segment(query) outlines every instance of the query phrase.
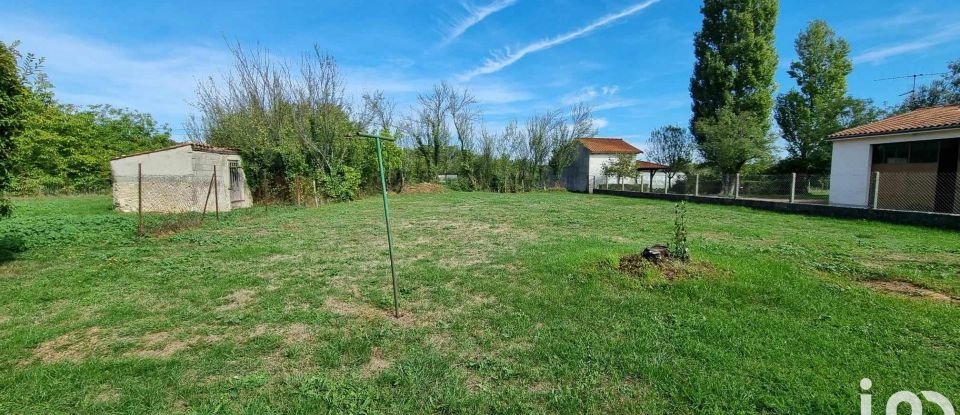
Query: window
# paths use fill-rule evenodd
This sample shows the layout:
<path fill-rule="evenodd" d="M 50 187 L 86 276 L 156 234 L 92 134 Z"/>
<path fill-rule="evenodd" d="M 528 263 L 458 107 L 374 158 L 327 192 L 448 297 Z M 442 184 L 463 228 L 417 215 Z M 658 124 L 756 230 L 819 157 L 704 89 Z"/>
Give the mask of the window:
<path fill-rule="evenodd" d="M 939 145 L 939 141 L 923 141 L 921 142 L 917 142 L 911 143 L 910 150 L 910 163 L 935 163 L 938 161 Z"/>
<path fill-rule="evenodd" d="M 873 145 L 873 164 L 897 164 L 920 163 L 935 163 L 938 161 L 939 145 L 939 141 L 935 140 L 927 140 L 929 141 L 905 142 Z"/>

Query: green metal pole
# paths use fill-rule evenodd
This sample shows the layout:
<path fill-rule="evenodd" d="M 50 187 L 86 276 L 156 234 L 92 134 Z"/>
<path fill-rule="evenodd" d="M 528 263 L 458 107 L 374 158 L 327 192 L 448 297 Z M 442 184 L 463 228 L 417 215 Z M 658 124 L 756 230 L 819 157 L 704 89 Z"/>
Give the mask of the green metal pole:
<path fill-rule="evenodd" d="M 398 290 L 397 286 L 393 252 L 388 200 L 385 176 L 385 172 L 382 153 L 381 137 L 375 136 L 379 166 L 385 220 L 387 235 L 392 280 L 395 318 L 399 318 Z"/>

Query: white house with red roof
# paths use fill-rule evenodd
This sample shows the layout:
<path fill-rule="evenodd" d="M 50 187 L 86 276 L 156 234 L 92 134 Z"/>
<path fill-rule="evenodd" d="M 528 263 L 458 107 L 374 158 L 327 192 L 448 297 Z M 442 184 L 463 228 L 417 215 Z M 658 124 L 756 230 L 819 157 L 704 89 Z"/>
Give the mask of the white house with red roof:
<path fill-rule="evenodd" d="M 894 116 L 872 123 L 838 132 L 829 136 L 833 146 L 829 200 L 831 204 L 857 206 L 872 206 L 875 193 L 878 208 L 889 209 L 927 211 L 947 213 L 960 213 L 960 179 L 958 175 L 958 161 L 960 157 L 960 104 L 922 109 Z"/>
<path fill-rule="evenodd" d="M 562 178 L 568 190 L 584 192 L 588 191 L 593 183 L 604 185 L 613 183 L 620 184 L 637 184 L 636 178 L 619 178 L 615 176 L 604 176 L 604 166 L 616 160 L 618 156 L 623 154 L 638 155 L 643 152 L 620 138 L 608 138 L 590 137 L 578 139 L 577 154 L 573 163 L 564 170 Z"/>

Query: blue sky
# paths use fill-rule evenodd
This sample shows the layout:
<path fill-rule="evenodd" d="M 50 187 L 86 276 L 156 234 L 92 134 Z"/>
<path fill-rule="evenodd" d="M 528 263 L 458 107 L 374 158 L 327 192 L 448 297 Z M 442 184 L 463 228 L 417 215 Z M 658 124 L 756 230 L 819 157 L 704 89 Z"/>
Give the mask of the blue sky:
<path fill-rule="evenodd" d="M 692 36 L 700 27 L 699 2 L 690 0 L 473 0 L 469 2 L 410 0 L 380 1 L 164 1 L 136 2 L 23 0 L 6 4 L 0 12 L 0 40 L 22 40 L 22 49 L 47 57 L 47 69 L 61 101 L 78 104 L 107 103 L 148 112 L 174 129 L 175 136 L 182 139 L 182 123 L 193 110 L 190 105 L 197 80 L 219 75 L 230 68 L 227 41 L 268 48 L 273 55 L 293 59 L 316 44 L 337 58 L 352 95 L 379 88 L 396 101 L 401 112 L 412 104 L 417 93 L 442 80 L 469 87 L 481 101 L 486 124 L 496 129 L 515 117 L 521 121 L 533 113 L 568 106 L 579 99 L 593 104 L 602 136 L 619 136 L 641 146 L 652 129 L 665 124 L 687 125 L 689 114 L 688 84 L 693 62 Z M 851 95 L 893 104 L 912 85 L 910 80 L 875 82 L 878 78 L 943 71 L 948 60 L 960 59 L 960 0 L 903 0 L 815 1 L 785 0 L 781 2 L 776 42 L 780 57 L 777 79 L 782 91 L 794 85 L 785 72 L 793 56 L 793 40 L 811 19 L 823 18 L 851 44 L 855 69 L 849 80 Z"/>

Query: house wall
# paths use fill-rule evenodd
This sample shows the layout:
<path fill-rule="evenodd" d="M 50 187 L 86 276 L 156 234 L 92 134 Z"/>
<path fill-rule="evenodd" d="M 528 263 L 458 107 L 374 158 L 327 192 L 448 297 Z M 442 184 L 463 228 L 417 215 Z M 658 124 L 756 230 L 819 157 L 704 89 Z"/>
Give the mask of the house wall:
<path fill-rule="evenodd" d="M 603 169 L 605 165 L 616 161 L 617 154 L 589 154 L 589 162 L 588 177 L 595 178 L 597 185 L 616 184 L 637 184 L 639 183 L 637 179 L 628 177 L 618 179 L 618 177 L 614 175 L 610 176 L 604 176 Z"/>
<path fill-rule="evenodd" d="M 128 157 L 110 161 L 111 169 L 114 205 L 117 210 L 124 212 L 134 212 L 138 210 L 138 166 L 142 166 L 143 182 L 143 210 L 151 212 L 174 212 L 191 210 L 195 203 L 193 199 L 193 176 L 191 158 L 191 149 L 188 145 L 167 150 Z"/>
<path fill-rule="evenodd" d="M 249 188 L 242 167 L 240 171 L 241 179 L 239 193 L 240 198 L 235 200 L 231 197 L 229 163 L 236 160 L 242 166 L 242 161 L 240 155 L 232 155 L 198 151 L 193 153 L 192 162 L 192 168 L 199 182 L 202 182 L 203 186 L 195 186 L 195 199 L 201 207 L 197 210 L 202 210 L 202 205 L 206 198 L 209 186 L 209 181 L 213 175 L 215 165 L 216 167 L 217 183 L 215 196 L 219 197 L 220 211 L 228 211 L 234 208 L 252 207 L 252 195 Z M 214 202 L 212 198 L 208 210 L 212 208 Z"/>
<path fill-rule="evenodd" d="M 960 129 L 939 130 L 939 131 L 896 134 L 874 137 L 842 139 L 833 141 L 833 151 L 831 165 L 831 177 L 829 203 L 834 205 L 855 206 L 868 206 L 869 202 L 872 162 L 871 146 L 875 144 L 943 139 L 960 137 Z M 881 172 L 881 184 L 883 182 Z"/>
<path fill-rule="evenodd" d="M 591 184 L 591 180 L 595 180 L 596 184 L 600 185 L 613 184 L 637 184 L 638 182 L 632 178 L 623 178 L 620 182 L 616 176 L 611 176 L 607 177 L 603 175 L 603 166 L 616 160 L 617 154 L 592 154 L 582 145 L 578 145 L 577 155 L 572 164 L 565 169 L 562 175 L 563 180 L 567 189 L 573 191 L 586 192 Z"/>
<path fill-rule="evenodd" d="M 588 191 L 589 183 L 590 155 L 586 148 L 578 144 L 577 149 L 577 153 L 575 158 L 571 165 L 565 168 L 561 176 L 567 190 L 580 192 L 584 192 Z"/>
<path fill-rule="evenodd" d="M 228 211 L 233 208 L 248 207 L 252 205 L 252 196 L 241 169 L 241 200 L 231 201 L 229 170 L 229 160 L 236 160 L 242 162 L 239 155 L 230 155 L 200 151 L 193 151 L 189 145 L 166 150 L 123 158 L 111 161 L 111 172 L 113 180 L 113 196 L 115 208 L 123 212 L 134 212 L 138 210 L 139 197 L 138 192 L 138 166 L 142 166 L 142 195 L 143 210 L 147 212 L 177 213 L 203 210 L 215 165 L 217 172 L 217 193 L 220 211 Z M 211 211 L 215 209 L 216 202 L 212 193 L 206 210 Z"/>

